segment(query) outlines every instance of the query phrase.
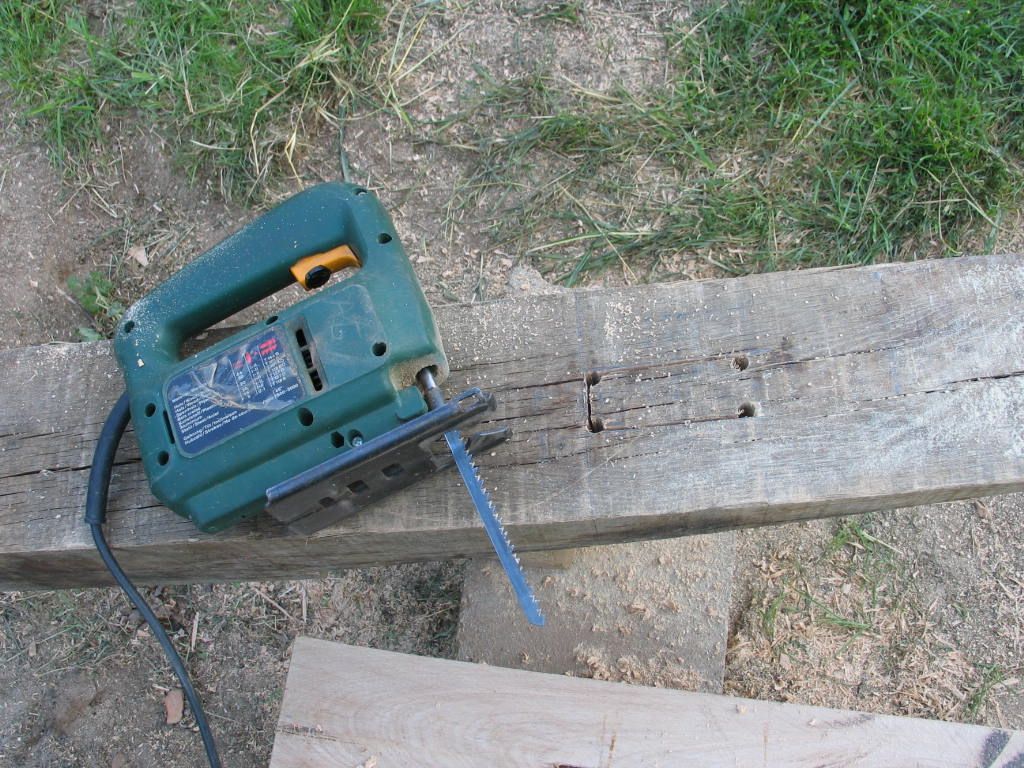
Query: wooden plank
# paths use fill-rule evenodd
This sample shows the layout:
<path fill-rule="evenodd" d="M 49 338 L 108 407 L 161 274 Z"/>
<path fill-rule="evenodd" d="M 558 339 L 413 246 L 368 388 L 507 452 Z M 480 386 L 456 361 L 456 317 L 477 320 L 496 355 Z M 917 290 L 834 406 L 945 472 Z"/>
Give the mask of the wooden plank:
<path fill-rule="evenodd" d="M 590 768 L 651 768 L 655 766 L 716 766 L 831 767 L 980 766 L 1002 768 L 1024 764 L 1024 734 L 992 728 L 627 685 L 379 651 L 300 637 L 295 642 L 271 759 L 271 768 L 326 768 L 330 766 L 441 766 L 453 768 L 474 766 Z"/>
<path fill-rule="evenodd" d="M 1015 256 L 992 256 L 592 291 L 438 308 L 437 315 L 454 371 L 448 392 L 476 384 L 496 391 L 500 405 L 493 421 L 513 427 L 515 439 L 483 460 L 483 474 L 520 549 L 548 549 L 680 535 L 992 494 L 1024 488 L 1024 315 L 1024 260 Z M 6 377 L 0 411 L 0 588 L 55 587 L 108 583 L 80 516 L 94 438 L 122 383 L 107 343 L 36 347 L 0 353 Z M 266 517 L 215 536 L 202 535 L 151 499 L 130 436 L 119 456 L 111 497 L 110 537 L 127 570 L 143 582 L 251 579 L 308 576 L 338 568 L 487 553 L 489 545 L 461 486 L 451 474 L 430 479 L 350 521 L 308 538 L 287 536 Z M 599 418 L 605 431 L 587 430 Z"/>

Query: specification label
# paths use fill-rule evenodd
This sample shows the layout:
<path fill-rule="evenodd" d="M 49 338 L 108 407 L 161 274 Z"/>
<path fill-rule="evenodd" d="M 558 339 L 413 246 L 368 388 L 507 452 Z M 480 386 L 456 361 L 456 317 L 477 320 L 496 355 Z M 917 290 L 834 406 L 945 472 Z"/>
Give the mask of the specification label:
<path fill-rule="evenodd" d="M 275 328 L 227 350 L 215 358 L 199 364 L 175 376 L 167 386 L 167 399 L 176 437 L 185 453 L 195 455 L 260 422 L 301 399 L 306 394 L 291 356 L 284 347 L 281 335 Z"/>

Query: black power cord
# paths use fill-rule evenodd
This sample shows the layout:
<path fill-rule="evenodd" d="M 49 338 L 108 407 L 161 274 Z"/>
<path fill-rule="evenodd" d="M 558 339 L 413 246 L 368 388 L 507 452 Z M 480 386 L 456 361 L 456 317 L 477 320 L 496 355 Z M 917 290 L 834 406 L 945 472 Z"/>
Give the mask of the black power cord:
<path fill-rule="evenodd" d="M 112 409 L 104 424 L 96 446 L 90 473 L 86 501 L 85 520 L 89 524 L 96 547 L 107 568 L 147 623 L 160 644 L 181 684 L 184 694 L 195 717 L 203 742 L 210 768 L 220 768 L 221 764 L 212 733 L 200 701 L 192 685 L 181 659 L 160 622 L 117 562 L 105 538 L 102 527 L 106 519 L 107 501 L 114 459 L 118 445 L 130 419 L 130 412 L 127 394 L 122 394 Z"/>

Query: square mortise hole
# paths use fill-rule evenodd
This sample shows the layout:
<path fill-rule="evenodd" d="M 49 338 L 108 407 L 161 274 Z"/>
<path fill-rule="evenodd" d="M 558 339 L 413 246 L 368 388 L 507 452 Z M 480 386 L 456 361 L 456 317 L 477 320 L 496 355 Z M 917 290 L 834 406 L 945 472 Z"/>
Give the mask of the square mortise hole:
<path fill-rule="evenodd" d="M 361 480 L 357 480 L 347 486 L 352 493 L 357 495 L 362 494 L 368 491 L 369 487 L 366 483 Z"/>
<path fill-rule="evenodd" d="M 398 464 L 392 464 L 381 469 L 383 476 L 390 478 L 396 477 L 404 472 L 404 468 Z"/>

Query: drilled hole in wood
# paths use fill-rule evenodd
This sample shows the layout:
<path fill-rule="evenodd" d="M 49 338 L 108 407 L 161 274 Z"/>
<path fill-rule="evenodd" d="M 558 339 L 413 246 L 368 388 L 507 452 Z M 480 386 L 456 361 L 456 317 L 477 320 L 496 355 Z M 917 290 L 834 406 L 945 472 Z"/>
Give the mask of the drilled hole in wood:
<path fill-rule="evenodd" d="M 756 415 L 756 405 L 752 403 L 744 403 L 738 408 L 738 418 L 753 417 Z"/>
<path fill-rule="evenodd" d="M 592 433 L 602 432 L 605 428 L 602 418 L 594 414 L 592 388 L 601 381 L 601 374 L 596 371 L 591 371 L 586 373 L 584 378 L 586 403 L 586 429 Z"/>
<path fill-rule="evenodd" d="M 743 371 L 747 369 L 749 365 L 749 358 L 745 355 L 737 355 L 732 362 L 732 367 L 739 371 Z"/>

